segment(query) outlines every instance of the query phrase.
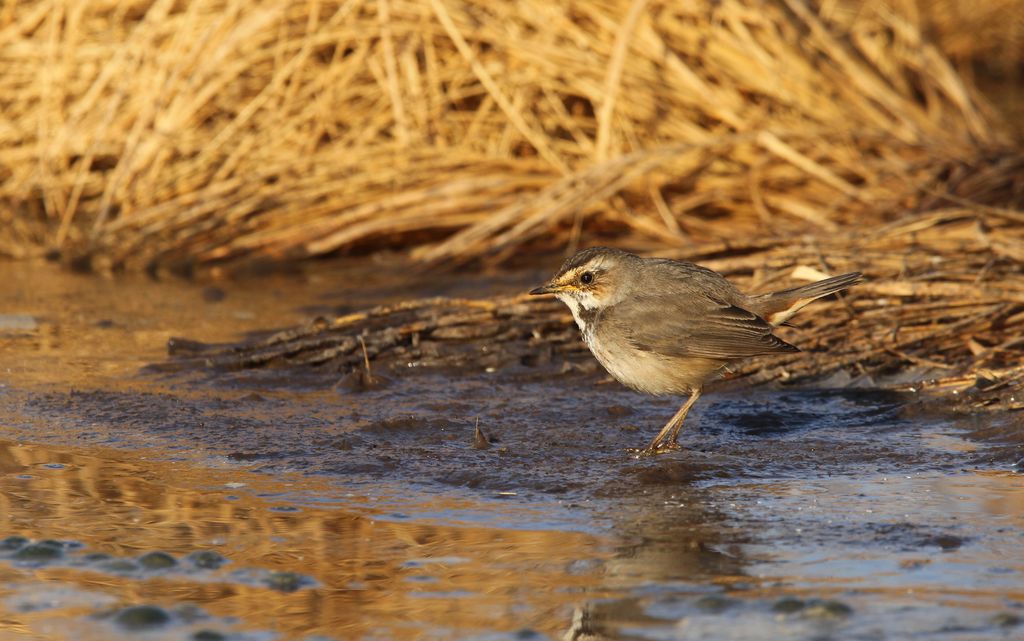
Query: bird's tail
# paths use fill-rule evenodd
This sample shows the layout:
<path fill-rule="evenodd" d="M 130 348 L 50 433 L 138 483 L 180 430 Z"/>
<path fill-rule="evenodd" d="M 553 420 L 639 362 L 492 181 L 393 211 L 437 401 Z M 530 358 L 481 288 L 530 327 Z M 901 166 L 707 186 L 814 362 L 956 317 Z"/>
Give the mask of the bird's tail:
<path fill-rule="evenodd" d="M 786 321 L 807 305 L 817 299 L 846 289 L 862 282 L 864 275 L 860 272 L 852 272 L 799 287 L 752 297 L 753 306 L 752 310 L 774 326 L 782 325 Z"/>

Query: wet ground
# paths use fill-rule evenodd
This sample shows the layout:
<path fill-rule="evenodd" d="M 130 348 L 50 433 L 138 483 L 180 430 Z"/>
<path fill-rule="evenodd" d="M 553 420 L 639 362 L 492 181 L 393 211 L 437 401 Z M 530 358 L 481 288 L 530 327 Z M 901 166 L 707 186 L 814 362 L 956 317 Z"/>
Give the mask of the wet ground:
<path fill-rule="evenodd" d="M 46 639 L 1008 639 L 1024 637 L 1024 430 L 1020 415 L 952 416 L 918 398 L 858 390 L 727 390 L 707 395 L 691 414 L 684 451 L 639 461 L 625 450 L 645 443 L 675 409 L 673 400 L 642 397 L 592 374 L 558 375 L 542 370 L 389 373 L 389 385 L 354 393 L 327 372 L 155 372 L 143 366 L 164 360 L 171 335 L 224 342 L 254 331 L 299 324 L 318 314 L 427 294 L 484 295 L 516 291 L 543 274 L 494 275 L 476 280 L 431 276 L 401 282 L 375 265 L 356 270 L 321 263 L 300 274 L 270 276 L 214 286 L 130 276 L 111 280 L 62 272 L 47 265 L 0 264 L 0 351 L 0 638 Z M 478 425 L 489 440 L 473 439 Z"/>

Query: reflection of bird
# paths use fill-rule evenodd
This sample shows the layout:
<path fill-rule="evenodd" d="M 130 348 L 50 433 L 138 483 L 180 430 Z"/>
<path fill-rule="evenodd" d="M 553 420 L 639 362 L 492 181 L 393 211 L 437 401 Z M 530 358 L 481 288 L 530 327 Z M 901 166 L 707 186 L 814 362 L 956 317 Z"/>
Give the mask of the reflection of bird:
<path fill-rule="evenodd" d="M 590 618 L 590 613 L 588 607 L 576 607 L 573 612 L 573 617 L 569 629 L 563 634 L 562 641 L 601 641 L 610 638 L 594 630 Z"/>
<path fill-rule="evenodd" d="M 584 603 L 574 609 L 569 629 L 561 637 L 561 641 L 607 641 L 638 638 L 631 635 L 624 637 L 623 628 L 662 624 L 663 621 L 645 614 L 637 598 L 624 598 L 626 599 L 606 600 Z"/>
<path fill-rule="evenodd" d="M 618 249 L 596 247 L 577 252 L 547 284 L 532 290 L 530 294 L 553 294 L 568 305 L 591 352 L 614 378 L 633 389 L 653 394 L 689 394 L 689 398 L 642 453 L 646 455 L 677 448 L 677 437 L 688 410 L 700 396 L 703 384 L 721 373 L 730 362 L 750 356 L 800 351 L 771 332 L 813 300 L 851 287 L 863 279 L 857 271 L 789 290 L 754 296 L 743 294 L 720 274 L 691 263 L 666 259 L 646 259 Z"/>

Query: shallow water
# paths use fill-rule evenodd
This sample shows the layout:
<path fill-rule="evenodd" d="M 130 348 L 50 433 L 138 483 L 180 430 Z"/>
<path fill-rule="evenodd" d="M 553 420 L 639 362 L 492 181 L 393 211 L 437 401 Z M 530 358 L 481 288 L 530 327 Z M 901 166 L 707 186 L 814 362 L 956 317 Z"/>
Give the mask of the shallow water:
<path fill-rule="evenodd" d="M 309 272 L 215 286 L 133 277 L 110 280 L 65 273 L 46 265 L 1 264 L 0 346 L 5 356 L 0 389 L 0 540 L 0 565 L 0 638 L 77 639 L 602 639 L 1008 639 L 1024 635 L 1024 485 L 1017 464 L 1024 456 L 1019 415 L 952 417 L 916 398 L 864 391 L 725 391 L 708 395 L 694 410 L 685 451 L 646 460 L 631 459 L 625 448 L 643 444 L 675 409 L 673 400 L 641 397 L 594 376 L 558 376 L 532 370 L 396 373 L 387 387 L 353 394 L 335 385 L 340 375 L 327 372 L 153 373 L 142 366 L 162 360 L 171 335 L 225 342 L 252 331 L 300 323 L 319 313 L 427 293 L 487 294 L 522 289 L 534 275 L 502 275 L 460 281 L 431 277 L 407 285 L 382 270 L 318 265 Z M 477 424 L 494 440 L 486 450 L 472 447 Z"/>

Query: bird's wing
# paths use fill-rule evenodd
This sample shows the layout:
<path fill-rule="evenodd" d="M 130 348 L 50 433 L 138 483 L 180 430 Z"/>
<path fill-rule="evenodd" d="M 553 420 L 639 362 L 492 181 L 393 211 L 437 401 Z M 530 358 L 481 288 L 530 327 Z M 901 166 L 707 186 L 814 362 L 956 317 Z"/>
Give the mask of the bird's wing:
<path fill-rule="evenodd" d="M 605 331 L 615 331 L 637 349 L 669 357 L 698 357 L 723 360 L 767 354 L 800 351 L 793 346 L 772 334 L 773 326 L 752 312 L 699 291 L 690 291 L 686 296 L 663 297 L 645 296 L 635 297 L 625 304 L 616 305 L 604 311 L 601 321 Z"/>

